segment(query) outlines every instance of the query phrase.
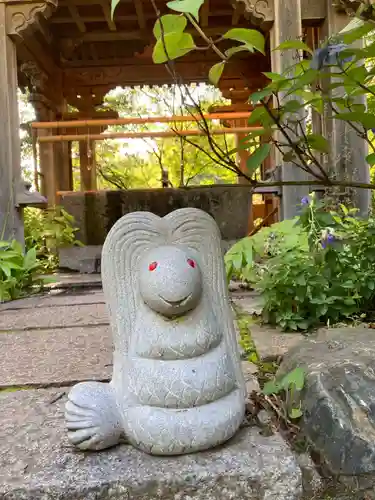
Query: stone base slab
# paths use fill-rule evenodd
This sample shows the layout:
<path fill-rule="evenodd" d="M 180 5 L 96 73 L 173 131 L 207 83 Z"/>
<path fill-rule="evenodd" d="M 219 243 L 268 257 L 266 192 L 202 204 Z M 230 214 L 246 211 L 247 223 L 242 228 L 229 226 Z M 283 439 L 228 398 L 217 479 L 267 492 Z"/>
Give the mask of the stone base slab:
<path fill-rule="evenodd" d="M 149 456 L 127 445 L 122 445 L 107 451 L 96 453 L 85 453 L 74 451 L 68 444 L 64 427 L 63 412 L 65 397 L 61 390 L 50 390 L 20 391 L 13 393 L 0 393 L 0 440 L 1 444 L 0 465 L 0 498 L 5 500 L 124 500 L 128 499 L 147 500 L 225 500 L 293 500 L 302 498 L 302 474 L 297 462 L 287 445 L 278 434 L 268 437 L 261 436 L 258 428 L 244 428 L 226 445 L 207 452 L 171 458 Z"/>

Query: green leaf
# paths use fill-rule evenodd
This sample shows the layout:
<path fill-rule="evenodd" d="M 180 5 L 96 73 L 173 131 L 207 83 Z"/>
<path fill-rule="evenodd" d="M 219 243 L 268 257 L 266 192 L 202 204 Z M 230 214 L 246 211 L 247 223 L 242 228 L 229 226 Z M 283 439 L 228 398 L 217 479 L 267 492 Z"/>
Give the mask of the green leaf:
<path fill-rule="evenodd" d="M 301 391 L 303 389 L 305 381 L 305 372 L 302 367 L 297 367 L 282 378 L 280 382 L 280 387 L 287 391 L 291 387 L 295 388 L 297 391 Z"/>
<path fill-rule="evenodd" d="M 345 44 L 349 45 L 370 33 L 374 29 L 374 25 L 371 23 L 362 21 L 363 20 L 354 19 L 351 28 L 350 26 L 351 22 L 345 29 L 340 32 L 340 37 Z M 360 21 L 356 25 L 354 24 L 356 21 Z"/>
<path fill-rule="evenodd" d="M 314 150 L 325 153 L 329 153 L 330 149 L 330 145 L 328 140 L 321 135 L 317 134 L 309 134 L 305 136 L 310 147 Z M 301 140 L 304 141 L 304 138 Z"/>
<path fill-rule="evenodd" d="M 292 419 L 296 419 L 300 418 L 303 414 L 300 408 L 292 408 L 289 412 L 289 417 Z"/>
<path fill-rule="evenodd" d="M 272 89 L 266 87 L 265 89 L 261 90 L 250 95 L 250 100 L 254 105 L 258 103 L 259 101 L 263 100 L 271 95 L 272 95 Z"/>
<path fill-rule="evenodd" d="M 159 64 L 181 57 L 189 52 L 194 49 L 195 45 L 192 36 L 188 33 L 178 33 L 174 32 L 165 35 L 162 39 L 157 40 L 153 52 L 153 59 L 154 63 Z"/>
<path fill-rule="evenodd" d="M 246 45 L 241 45 L 239 46 L 235 46 L 230 48 L 225 51 L 225 54 L 228 58 L 237 53 L 243 51 L 249 51 L 249 47 Z"/>
<path fill-rule="evenodd" d="M 222 75 L 225 66 L 225 62 L 223 61 L 212 66 L 209 72 L 209 80 L 213 85 L 217 85 Z"/>
<path fill-rule="evenodd" d="M 337 119 L 350 122 L 358 122 L 363 125 L 365 129 L 370 129 L 375 128 L 375 115 L 369 113 L 349 112 L 344 113 L 339 113 L 334 115 L 334 119 Z"/>
<path fill-rule="evenodd" d="M 291 100 L 287 101 L 285 105 L 283 107 L 283 111 L 286 112 L 290 112 L 294 113 L 298 111 L 305 106 L 301 102 L 301 101 L 294 99 Z"/>
<path fill-rule="evenodd" d="M 370 153 L 372 154 L 369 154 L 366 158 L 367 163 L 371 166 L 375 165 L 375 153 Z"/>
<path fill-rule="evenodd" d="M 185 17 L 180 15 L 171 14 L 167 14 L 158 19 L 155 24 L 153 30 L 154 35 L 157 40 L 162 38 L 163 32 L 165 36 L 166 34 L 175 32 L 178 33 L 182 33 L 187 25 L 187 21 Z"/>
<path fill-rule="evenodd" d="M 255 49 L 264 54 L 265 52 L 265 39 L 263 35 L 259 31 L 251 29 L 241 28 L 233 28 L 226 32 L 223 36 L 224 39 L 229 39 L 234 40 L 240 42 L 244 44 L 250 49 Z"/>
<path fill-rule="evenodd" d="M 274 81 L 284 80 L 284 77 L 278 73 L 268 72 L 263 72 L 264 75 L 271 80 Z"/>
<path fill-rule="evenodd" d="M 254 173 L 255 171 L 262 163 L 268 156 L 271 150 L 271 145 L 269 144 L 263 144 L 247 159 L 246 166 L 248 171 L 250 175 Z"/>
<path fill-rule="evenodd" d="M 35 266 L 35 265 L 37 262 L 36 248 L 34 247 L 33 246 L 26 254 L 24 260 L 24 268 L 28 270 Z"/>
<path fill-rule="evenodd" d="M 249 126 L 250 125 L 257 124 L 259 121 L 260 123 L 262 118 L 266 113 L 267 112 L 266 110 L 263 106 L 258 106 L 252 111 L 248 121 Z"/>
<path fill-rule="evenodd" d="M 310 47 L 300 40 L 289 40 L 291 41 L 286 41 L 282 43 L 277 47 L 273 50 L 288 50 L 292 49 L 297 50 L 302 50 L 311 54 L 313 54 L 313 52 Z"/>
<path fill-rule="evenodd" d="M 117 6 L 120 2 L 120 0 L 111 0 L 111 19 L 113 20 L 115 10 Z"/>
<path fill-rule="evenodd" d="M 186 14 L 191 14 L 199 23 L 199 11 L 205 0 L 173 0 L 175 1 L 168 2 L 167 5 L 170 9 L 179 12 Z"/>
<path fill-rule="evenodd" d="M 264 384 L 264 386 L 262 392 L 264 395 L 268 395 L 277 394 L 279 393 L 281 389 L 278 384 L 274 381 L 269 381 Z"/>

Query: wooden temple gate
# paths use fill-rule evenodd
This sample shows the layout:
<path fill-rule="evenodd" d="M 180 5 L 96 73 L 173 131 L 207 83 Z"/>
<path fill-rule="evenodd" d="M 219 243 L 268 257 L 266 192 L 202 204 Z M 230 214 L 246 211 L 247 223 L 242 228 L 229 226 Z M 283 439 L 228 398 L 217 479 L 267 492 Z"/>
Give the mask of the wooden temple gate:
<path fill-rule="evenodd" d="M 0 229 L 6 226 L 4 236 L 22 238 L 22 218 L 19 213 L 26 202 L 21 201 L 19 126 L 17 107 L 17 86 L 29 88 L 38 123 L 101 118 L 116 118 L 112 111 L 106 115 L 97 111 L 107 92 L 118 86 L 159 85 L 175 83 L 165 66 L 153 64 L 151 56 L 154 42 L 152 31 L 156 18 L 153 2 L 149 0 L 121 0 L 112 21 L 110 11 L 110 0 L 0 0 L 0 108 L 2 115 L 0 126 Z M 267 84 L 263 71 L 281 72 L 291 64 L 292 53 L 271 50 L 287 39 L 304 38 L 311 45 L 342 28 L 348 21 L 345 9 L 350 0 L 206 0 L 201 10 L 201 25 L 208 36 L 216 37 L 232 27 L 256 28 L 265 33 L 267 38 L 267 55 L 240 53 L 226 68 L 220 83 L 223 96 L 231 100 L 232 105 L 227 111 L 249 111 L 248 95 Z M 71 145 L 68 141 L 40 143 L 41 192 L 53 203 L 58 191 L 72 191 Z M 209 68 L 218 61 L 215 53 L 197 51 L 175 61 L 175 71 L 185 83 L 206 82 Z M 306 194 L 308 187 L 285 186 L 279 189 L 281 217 L 293 217 L 298 201 Z M 89 164 L 87 141 L 80 141 L 81 176 L 86 189 L 95 188 L 95 180 Z M 304 176 L 303 172 L 285 162 L 275 153 L 262 170 L 280 164 L 283 180 L 295 180 Z M 66 127 L 60 129 L 41 129 L 39 136 L 70 133 Z M 341 149 L 340 139 L 331 124 L 329 132 L 335 138 L 334 147 L 337 152 Z M 155 4 L 162 14 L 167 11 L 165 0 L 155 0 Z M 265 195 L 270 212 L 274 211 L 273 193 Z M 346 137 L 356 151 L 361 148 L 356 137 Z M 243 168 L 247 158 L 244 153 L 239 160 Z M 362 164 L 358 164 L 359 155 L 354 155 L 357 167 L 362 172 Z M 76 108 L 79 112 L 69 113 L 69 106 Z M 240 127 L 243 123 L 234 120 L 233 126 Z M 101 133 L 103 127 L 89 132 Z"/>

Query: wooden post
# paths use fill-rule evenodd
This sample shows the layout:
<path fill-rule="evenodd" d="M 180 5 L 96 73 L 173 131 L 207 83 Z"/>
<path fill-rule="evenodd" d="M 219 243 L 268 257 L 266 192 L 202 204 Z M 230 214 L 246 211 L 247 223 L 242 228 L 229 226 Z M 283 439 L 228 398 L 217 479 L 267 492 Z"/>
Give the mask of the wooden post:
<path fill-rule="evenodd" d="M 23 226 L 21 210 L 17 209 L 16 194 L 21 182 L 20 153 L 19 122 L 17 100 L 17 65 L 15 45 L 6 33 L 6 4 L 0 2 L 0 108 L 1 112 L 0 129 L 0 240 L 16 239 L 23 243 Z"/>
<path fill-rule="evenodd" d="M 330 139 L 331 150 L 331 154 L 327 162 L 326 168 L 330 175 L 334 175 L 337 180 L 348 181 L 353 181 L 365 183 L 370 183 L 370 169 L 366 161 L 366 157 L 368 154 L 368 144 L 344 121 L 336 120 L 332 120 L 332 112 L 328 105 L 325 107 L 322 128 L 322 132 L 325 137 Z M 322 27 L 321 38 L 325 39 L 340 31 L 348 24 L 350 19 L 345 13 L 339 12 L 332 6 L 332 2 L 327 2 L 327 15 L 324 23 Z M 370 207 L 371 199 L 371 194 L 370 190 L 364 189 L 339 190 L 343 197 L 343 203 L 347 197 L 360 211 L 361 215 L 367 216 Z M 338 87 L 332 91 L 333 97 L 340 97 L 343 93 L 343 88 Z M 366 104 L 365 95 L 358 98 L 358 104 Z M 322 84 L 323 87 L 329 83 L 327 79 Z"/>
<path fill-rule="evenodd" d="M 289 40 L 301 39 L 302 35 L 302 25 L 301 0 L 274 0 L 274 24 L 271 33 L 271 50 L 274 49 L 283 42 Z M 283 219 L 289 219 L 294 217 L 298 212 L 298 206 L 301 202 L 301 198 L 308 194 L 309 189 L 308 186 L 283 186 L 282 191 L 281 210 Z M 275 150 L 275 165 L 281 165 L 281 178 L 285 181 L 296 181 L 301 180 L 305 181 L 309 179 L 306 173 L 291 163 L 284 161 L 279 153 Z M 289 67 L 295 63 L 295 51 L 291 50 L 285 51 L 273 51 L 271 55 L 272 71 L 281 74 Z M 295 96 L 290 98 L 295 99 Z"/>
<path fill-rule="evenodd" d="M 97 189 L 96 169 L 95 146 L 95 141 L 79 141 L 80 166 L 81 186 L 81 191 L 91 191 Z"/>

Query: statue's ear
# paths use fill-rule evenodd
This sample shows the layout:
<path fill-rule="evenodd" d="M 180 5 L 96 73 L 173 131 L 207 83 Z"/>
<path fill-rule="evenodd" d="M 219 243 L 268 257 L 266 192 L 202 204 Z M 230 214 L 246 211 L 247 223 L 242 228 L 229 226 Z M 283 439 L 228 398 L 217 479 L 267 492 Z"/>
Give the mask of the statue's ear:
<path fill-rule="evenodd" d="M 114 348 L 123 354 L 127 353 L 130 337 L 133 330 L 137 304 L 138 288 L 138 278 L 137 273 L 139 260 L 143 253 L 151 248 L 166 243 L 167 231 L 164 221 L 156 215 L 146 212 L 134 212 L 124 216 L 116 222 L 110 231 L 103 246 L 101 270 L 104 294 L 108 309 L 113 336 Z"/>
<path fill-rule="evenodd" d="M 222 329 L 236 369 L 237 379 L 239 387 L 246 393 L 245 385 L 241 369 L 238 344 L 232 309 L 230 305 L 224 262 L 221 244 L 221 235 L 218 227 L 212 216 L 201 210 L 192 208 L 178 209 L 164 217 L 171 229 L 171 243 L 185 246 L 191 248 L 197 253 L 203 276 L 203 293 L 208 299 L 207 303 L 211 305 L 218 324 Z"/>

